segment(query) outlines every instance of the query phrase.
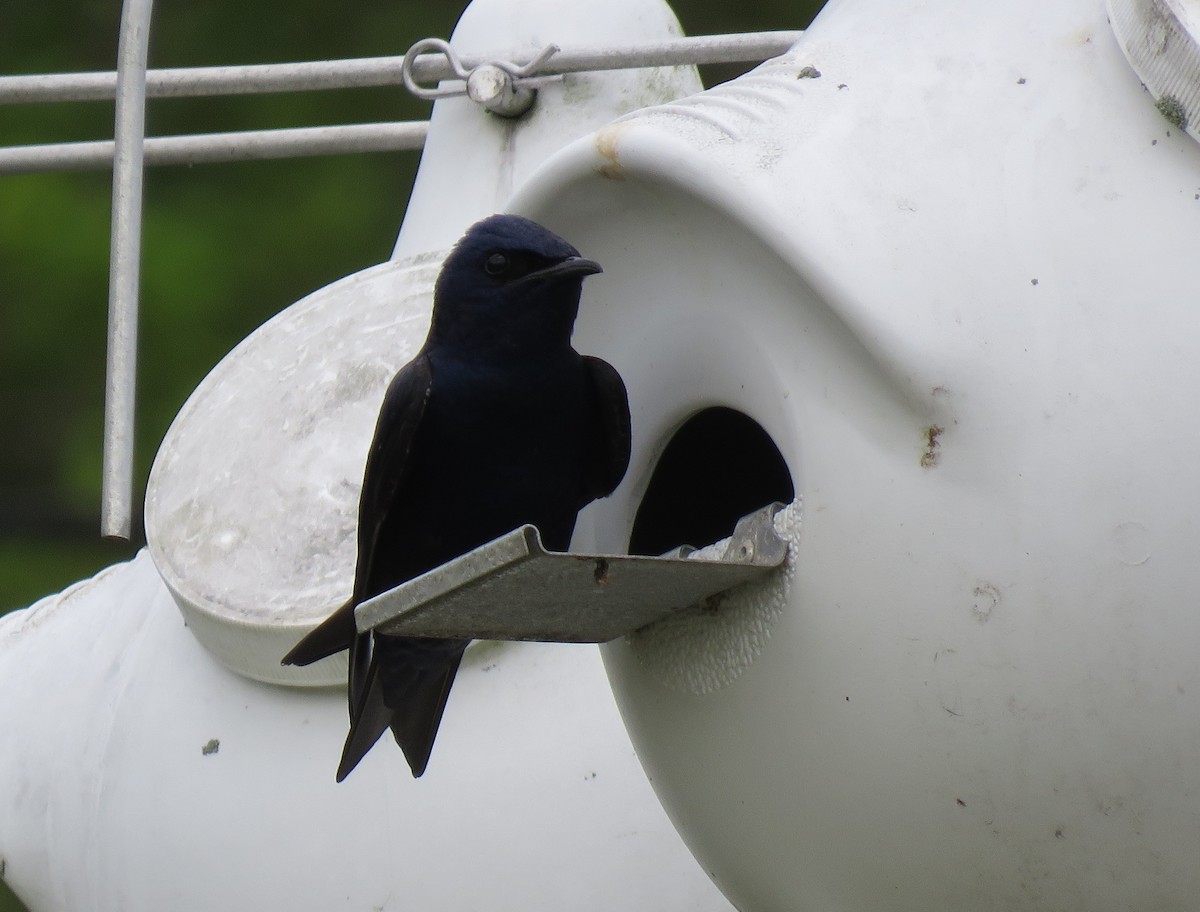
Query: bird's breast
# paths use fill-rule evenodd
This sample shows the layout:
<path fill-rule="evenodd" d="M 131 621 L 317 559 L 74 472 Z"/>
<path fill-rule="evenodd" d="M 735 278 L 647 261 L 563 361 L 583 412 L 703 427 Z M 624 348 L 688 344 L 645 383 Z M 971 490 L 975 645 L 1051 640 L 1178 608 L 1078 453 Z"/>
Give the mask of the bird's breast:
<path fill-rule="evenodd" d="M 432 450 L 484 485 L 539 491 L 569 482 L 582 472 L 582 456 L 589 406 L 583 371 L 563 370 L 528 371 L 507 373 L 478 371 L 443 386 L 436 377 L 421 434 L 423 450 L 427 439 Z"/>
<path fill-rule="evenodd" d="M 584 500 L 586 455 L 591 407 L 585 369 L 577 356 L 562 363 L 501 370 L 434 362 L 431 393 L 411 455 L 411 465 L 390 516 L 388 537 L 415 561 L 405 572 L 428 569 L 528 522 L 538 527 L 547 548 L 567 550 L 578 509 Z"/>

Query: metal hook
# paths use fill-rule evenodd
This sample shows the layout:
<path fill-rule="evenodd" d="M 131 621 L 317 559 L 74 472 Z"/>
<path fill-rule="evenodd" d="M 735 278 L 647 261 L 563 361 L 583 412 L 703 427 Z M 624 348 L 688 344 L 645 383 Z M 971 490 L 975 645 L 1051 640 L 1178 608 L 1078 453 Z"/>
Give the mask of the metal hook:
<path fill-rule="evenodd" d="M 530 109 L 536 97 L 536 86 L 551 77 L 537 77 L 537 72 L 560 50 L 557 45 L 548 45 L 530 62 L 521 66 L 507 61 L 486 62 L 469 69 L 464 66 L 448 42 L 437 38 L 427 38 L 416 43 L 407 51 L 402 63 L 401 74 L 404 85 L 415 96 L 428 100 L 465 95 L 500 116 L 519 117 Z M 427 50 L 444 56 L 456 79 L 463 82 L 462 87 L 441 85 L 431 88 L 421 86 L 415 79 L 413 69 L 419 55 Z"/>
<path fill-rule="evenodd" d="M 560 51 L 559 45 L 551 44 L 545 47 L 536 58 L 523 66 L 519 67 L 510 62 L 496 61 L 492 63 L 516 78 L 526 80 L 535 77 L 540 69 L 556 54 Z"/>
<path fill-rule="evenodd" d="M 417 58 L 421 53 L 429 51 L 442 54 L 457 78 L 465 82 L 471 73 L 465 70 L 448 42 L 438 38 L 426 38 L 417 42 L 410 47 L 404 56 L 401 67 L 401 74 L 404 85 L 408 91 L 417 97 L 428 100 L 465 94 L 465 90 L 439 85 L 433 88 L 426 88 L 417 83 L 413 73 L 413 67 Z"/>

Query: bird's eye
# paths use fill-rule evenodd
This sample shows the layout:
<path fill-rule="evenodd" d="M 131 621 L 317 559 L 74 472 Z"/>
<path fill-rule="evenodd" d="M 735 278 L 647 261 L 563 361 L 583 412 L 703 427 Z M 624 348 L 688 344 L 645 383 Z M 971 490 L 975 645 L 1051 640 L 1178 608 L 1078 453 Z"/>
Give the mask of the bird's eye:
<path fill-rule="evenodd" d="M 492 276 L 500 276 L 509 270 L 509 259 L 504 254 L 498 253 L 494 253 L 485 260 L 484 267 L 486 272 Z"/>

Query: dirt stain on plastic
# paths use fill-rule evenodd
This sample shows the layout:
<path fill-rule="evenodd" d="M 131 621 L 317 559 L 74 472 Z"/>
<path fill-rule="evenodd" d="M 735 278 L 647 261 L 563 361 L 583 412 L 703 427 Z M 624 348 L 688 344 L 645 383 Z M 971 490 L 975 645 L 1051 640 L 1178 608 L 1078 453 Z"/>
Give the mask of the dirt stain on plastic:
<path fill-rule="evenodd" d="M 606 162 L 596 169 L 598 174 L 608 179 L 624 181 L 625 177 L 623 167 L 620 161 L 617 145 L 624 128 L 618 124 L 601 130 L 596 134 L 595 143 L 597 151 Z"/>
<path fill-rule="evenodd" d="M 920 459 L 920 465 L 925 468 L 934 468 L 940 463 L 940 437 L 944 430 L 940 425 L 930 425 L 924 429 L 925 446 Z"/>

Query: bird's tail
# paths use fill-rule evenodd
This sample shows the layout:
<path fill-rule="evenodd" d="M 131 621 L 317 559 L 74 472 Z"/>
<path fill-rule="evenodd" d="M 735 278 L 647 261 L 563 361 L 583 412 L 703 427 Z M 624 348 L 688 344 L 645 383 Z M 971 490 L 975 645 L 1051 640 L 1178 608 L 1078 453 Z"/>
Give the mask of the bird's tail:
<path fill-rule="evenodd" d="M 357 633 L 354 618 L 355 602 L 351 600 L 334 611 L 328 618 L 302 638 L 282 660 L 280 664 L 305 666 L 341 651 L 349 648 Z"/>
<path fill-rule="evenodd" d="M 389 727 L 405 756 L 415 777 L 420 777 L 426 768 L 450 691 L 467 644 L 467 640 L 442 640 L 374 635 L 370 660 L 364 670 L 361 661 L 351 661 L 352 693 L 355 698 L 351 714 L 351 725 L 337 774 L 339 783 L 348 775 Z"/>

